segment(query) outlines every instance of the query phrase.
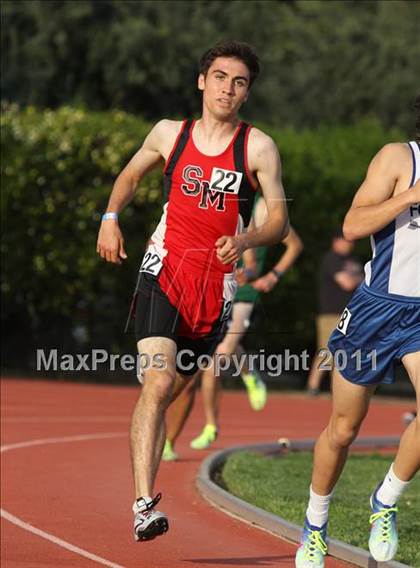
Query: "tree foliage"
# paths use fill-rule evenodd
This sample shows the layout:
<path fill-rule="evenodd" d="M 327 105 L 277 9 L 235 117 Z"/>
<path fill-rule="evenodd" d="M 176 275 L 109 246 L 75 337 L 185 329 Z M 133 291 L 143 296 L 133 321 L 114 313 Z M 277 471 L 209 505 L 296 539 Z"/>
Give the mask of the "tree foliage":
<path fill-rule="evenodd" d="M 364 117 L 378 117 L 385 125 L 409 128 L 410 110 L 418 85 L 420 53 L 420 3 L 407 0 L 297 0 L 293 1 L 255 0 L 137 1 L 103 0 L 7 1 L 2 2 L 3 100 L 52 108 L 67 103 L 84 104 L 94 109 L 118 108 L 138 113 L 149 119 L 190 115 L 199 109 L 199 97 L 193 95 L 197 72 L 196 63 L 203 51 L 220 39 L 232 37 L 254 44 L 262 60 L 263 70 L 245 114 L 248 119 L 263 121 L 278 126 L 312 127 L 322 123 L 352 123 Z"/>

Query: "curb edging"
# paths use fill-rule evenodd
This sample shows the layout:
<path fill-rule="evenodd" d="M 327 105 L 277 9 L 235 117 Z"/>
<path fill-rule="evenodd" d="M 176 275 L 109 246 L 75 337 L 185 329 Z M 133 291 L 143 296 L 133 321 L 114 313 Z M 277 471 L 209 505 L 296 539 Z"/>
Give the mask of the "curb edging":
<path fill-rule="evenodd" d="M 294 543 L 299 543 L 302 529 L 299 525 L 289 522 L 278 516 L 248 503 L 229 493 L 214 482 L 213 477 L 215 473 L 226 461 L 229 456 L 240 451 L 250 451 L 272 456 L 281 452 L 282 446 L 277 443 L 263 443 L 259 444 L 234 446 L 214 453 L 209 456 L 202 462 L 196 478 L 196 485 L 203 497 L 216 507 L 260 529 L 268 531 L 274 535 L 288 540 Z M 344 561 L 352 563 L 363 568 L 410 568 L 408 565 L 393 561 L 379 563 L 373 559 L 369 553 L 362 549 L 335 539 L 328 539 L 328 554 Z M 365 448 L 370 447 L 374 449 L 396 446 L 399 442 L 399 437 L 370 437 L 358 439 L 354 442 L 353 447 Z M 308 439 L 297 441 L 289 441 L 288 448 L 295 451 L 312 450 L 316 440 Z"/>

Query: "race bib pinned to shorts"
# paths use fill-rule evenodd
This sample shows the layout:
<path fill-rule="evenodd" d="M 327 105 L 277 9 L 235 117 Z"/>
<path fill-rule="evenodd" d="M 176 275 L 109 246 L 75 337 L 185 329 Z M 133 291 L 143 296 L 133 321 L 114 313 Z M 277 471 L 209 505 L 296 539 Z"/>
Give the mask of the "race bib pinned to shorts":
<path fill-rule="evenodd" d="M 224 278 L 223 287 L 223 306 L 221 314 L 221 321 L 224 322 L 230 319 L 231 314 L 233 305 L 233 300 L 235 296 L 238 286 L 236 280 L 233 273 L 225 274 Z"/>
<path fill-rule="evenodd" d="M 342 314 L 336 328 L 339 331 L 344 335 L 346 335 L 348 325 L 352 316 L 351 312 L 346 307 Z"/>
<path fill-rule="evenodd" d="M 230 319 L 231 313 L 232 312 L 233 302 L 230 300 L 225 300 L 223 306 L 221 316 L 221 321 L 224 322 Z"/>
<path fill-rule="evenodd" d="M 144 272 L 156 276 L 158 276 L 162 268 L 162 259 L 158 252 L 158 250 L 156 246 L 152 244 L 148 248 L 143 258 L 140 268 L 140 272 Z"/>

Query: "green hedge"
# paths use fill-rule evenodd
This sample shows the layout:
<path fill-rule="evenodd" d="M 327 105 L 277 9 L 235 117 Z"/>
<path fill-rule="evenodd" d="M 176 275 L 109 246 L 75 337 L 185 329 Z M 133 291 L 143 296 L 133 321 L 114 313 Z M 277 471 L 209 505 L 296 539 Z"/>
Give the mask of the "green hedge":
<path fill-rule="evenodd" d="M 71 351 L 100 347 L 121 351 L 133 350 L 133 338 L 122 333 L 138 265 L 146 242 L 160 216 L 161 209 L 160 171 L 148 176 L 141 184 L 134 202 L 123 212 L 121 219 L 129 259 L 120 267 L 105 264 L 95 253 L 98 225 L 116 175 L 141 144 L 151 125 L 138 118 L 119 111 L 100 113 L 66 106 L 56 111 L 6 106 L 2 115 L 2 191 L 1 210 L 3 225 L 2 327 L 6 331 L 3 352 L 5 366 L 23 369 L 33 368 L 35 347 L 57 347 Z M 273 293 L 262 299 L 262 313 L 271 313 L 270 318 L 262 317 L 256 327 L 258 335 L 251 334 L 248 340 L 249 347 L 274 349 L 312 347 L 314 340 L 313 318 L 316 311 L 316 276 L 320 255 L 328 247 L 331 231 L 341 220 L 372 156 L 386 141 L 403 139 L 401 132 L 386 132 L 378 122 L 364 122 L 352 127 L 321 128 L 315 131 L 273 131 L 262 125 L 273 137 L 280 148 L 292 222 L 304 240 L 305 254 Z M 363 255 L 367 254 L 366 242 L 358 249 Z M 272 249 L 270 260 L 279 254 L 279 250 Z"/>

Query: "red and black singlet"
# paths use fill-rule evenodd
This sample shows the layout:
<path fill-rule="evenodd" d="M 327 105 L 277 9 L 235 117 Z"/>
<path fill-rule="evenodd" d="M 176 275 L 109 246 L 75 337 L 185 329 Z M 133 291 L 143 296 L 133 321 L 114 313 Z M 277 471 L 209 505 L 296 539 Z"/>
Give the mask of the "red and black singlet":
<path fill-rule="evenodd" d="M 237 287 L 232 264 L 224 265 L 217 259 L 215 242 L 223 235 L 232 236 L 245 230 L 251 219 L 257 184 L 250 174 L 247 164 L 247 144 L 251 127 L 241 121 L 224 152 L 214 156 L 205 155 L 195 146 L 192 135 L 195 121 L 185 120 L 164 169 L 164 181 L 165 203 L 161 219 L 141 264 L 140 273 L 151 276 L 159 298 L 167 299 L 170 306 L 176 309 L 176 322 L 166 321 L 173 310 L 161 310 L 154 320 L 157 324 L 151 329 L 150 315 L 154 308 L 154 297 L 143 299 L 143 316 L 140 322 L 143 331 L 140 337 L 155 336 L 167 337 L 167 327 L 176 327 L 176 335 L 190 338 L 205 337 L 218 334 L 228 319 Z M 147 328 L 146 336 L 143 327 Z"/>
<path fill-rule="evenodd" d="M 243 231 L 248 225 L 251 217 L 257 184 L 249 171 L 247 163 L 247 144 L 251 126 L 243 122 L 239 124 L 230 142 L 224 151 L 218 155 L 209 156 L 199 151 L 192 138 L 195 120 L 185 120 L 164 169 L 164 186 L 165 202 L 163 214 L 152 240 L 164 263 L 181 262 L 189 267 L 195 274 L 204 273 L 231 273 L 234 265 L 224 265 L 217 259 L 215 244 L 218 238 L 224 235 L 234 235 Z"/>

